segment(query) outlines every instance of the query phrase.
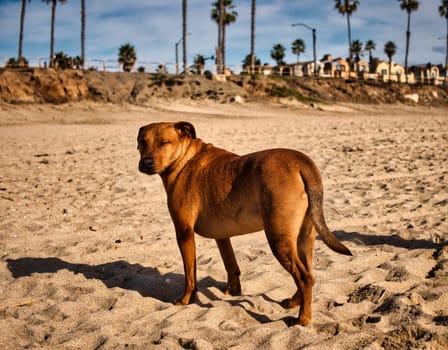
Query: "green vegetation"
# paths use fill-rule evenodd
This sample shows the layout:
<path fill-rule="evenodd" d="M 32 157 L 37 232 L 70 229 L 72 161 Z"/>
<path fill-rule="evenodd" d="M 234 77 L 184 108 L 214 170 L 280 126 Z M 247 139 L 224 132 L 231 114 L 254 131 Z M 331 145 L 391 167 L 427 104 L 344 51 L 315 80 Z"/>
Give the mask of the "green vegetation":
<path fill-rule="evenodd" d="M 10 57 L 6 64 L 7 69 L 8 68 L 27 68 L 28 66 L 28 62 L 26 58 L 22 57 L 19 59 L 17 59 L 13 57 Z"/>
<path fill-rule="evenodd" d="M 278 66 L 283 65 L 285 64 L 284 60 L 286 48 L 281 44 L 280 43 L 274 45 L 271 51 L 271 58 L 275 60 Z"/>
<path fill-rule="evenodd" d="M 292 47 L 291 47 L 293 55 L 294 54 L 296 54 L 297 58 L 297 62 L 299 62 L 299 58 L 300 54 L 305 52 L 306 48 L 306 47 L 305 43 L 303 39 L 297 39 L 292 43 Z"/>
<path fill-rule="evenodd" d="M 347 18 L 348 38 L 349 56 L 348 61 L 349 59 L 349 69 L 351 68 L 352 52 L 351 26 L 350 22 L 350 18 L 353 13 L 356 12 L 358 7 L 360 3 L 358 0 L 334 0 L 335 2 L 335 9 L 341 14 Z"/>
<path fill-rule="evenodd" d="M 274 85 L 268 90 L 268 95 L 272 97 L 289 98 L 293 98 L 300 102 L 308 104 L 311 103 L 321 103 L 322 101 L 318 99 L 303 95 L 298 91 L 296 89 L 284 86 Z"/>
<path fill-rule="evenodd" d="M 218 69 L 219 73 L 224 73 L 226 65 L 225 45 L 226 37 L 226 27 L 235 22 L 238 14 L 235 10 L 235 6 L 231 0 L 220 0 L 212 3 L 211 18 L 214 21 L 218 24 L 218 40 L 217 57 L 217 61 Z"/>
<path fill-rule="evenodd" d="M 82 65 L 82 60 L 80 56 L 73 57 L 67 56 L 64 52 L 60 51 L 55 54 L 54 61 L 54 68 L 59 69 L 75 69 L 73 68 L 79 69 Z"/>
<path fill-rule="evenodd" d="M 133 68 L 137 60 L 136 52 L 134 46 L 129 43 L 127 43 L 122 45 L 119 49 L 118 58 L 118 62 L 123 65 L 123 70 L 126 72 L 130 72 Z"/>

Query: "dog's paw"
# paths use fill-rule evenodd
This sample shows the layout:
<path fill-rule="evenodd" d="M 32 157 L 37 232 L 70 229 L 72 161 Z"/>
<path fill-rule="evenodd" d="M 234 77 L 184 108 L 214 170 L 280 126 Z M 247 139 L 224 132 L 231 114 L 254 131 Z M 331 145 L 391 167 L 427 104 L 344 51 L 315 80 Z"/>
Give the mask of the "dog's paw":
<path fill-rule="evenodd" d="M 187 305 L 190 303 L 183 300 L 185 299 L 180 299 L 173 302 L 173 304 L 177 306 L 186 305 Z"/>
<path fill-rule="evenodd" d="M 232 288 L 228 287 L 222 292 L 226 295 L 236 296 L 240 296 L 242 295 L 241 288 Z"/>
<path fill-rule="evenodd" d="M 300 301 L 296 299 L 290 298 L 289 298 L 282 300 L 280 303 L 281 306 L 286 309 L 290 309 L 296 307 L 300 305 Z"/>
<path fill-rule="evenodd" d="M 191 294 L 187 294 L 185 295 L 181 298 L 173 302 L 173 304 L 178 306 L 182 305 L 186 305 L 190 304 L 194 297 L 195 292 Z"/>
<path fill-rule="evenodd" d="M 239 296 L 242 294 L 241 291 L 241 286 L 240 282 L 238 278 L 237 278 L 232 281 L 229 281 L 224 291 L 223 291 L 225 295 Z"/>
<path fill-rule="evenodd" d="M 305 317 L 299 317 L 299 318 L 295 320 L 294 324 L 296 325 L 303 326 L 309 326 L 311 323 L 311 318 Z"/>

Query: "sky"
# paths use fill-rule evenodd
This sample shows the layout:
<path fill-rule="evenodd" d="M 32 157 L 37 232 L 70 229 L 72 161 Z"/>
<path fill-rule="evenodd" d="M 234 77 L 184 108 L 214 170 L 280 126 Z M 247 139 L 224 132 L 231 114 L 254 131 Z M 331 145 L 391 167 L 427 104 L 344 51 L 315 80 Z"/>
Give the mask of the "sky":
<path fill-rule="evenodd" d="M 182 0 L 86 0 L 86 58 L 110 60 L 114 66 L 120 45 L 130 42 L 135 47 L 139 63 L 163 63 L 173 70 L 175 59 L 175 43 L 182 38 Z M 313 60 L 312 31 L 303 26 L 290 26 L 295 23 L 303 23 L 317 31 L 317 59 L 328 53 L 335 57 L 348 57 L 347 19 L 335 10 L 333 0 L 294 1 L 288 0 L 257 0 L 255 53 L 262 63 L 276 64 L 270 55 L 273 46 L 279 43 L 286 47 L 285 62 L 290 63 L 296 62 L 296 56 L 291 51 L 291 44 L 296 39 L 303 39 L 307 49 L 300 57 L 301 61 Z M 407 13 L 401 10 L 397 0 L 361 0 L 358 10 L 350 16 L 352 37 L 364 43 L 371 38 L 376 44 L 375 56 L 385 61 L 384 44 L 391 40 L 398 46 L 394 61 L 404 64 Z M 444 63 L 447 27 L 446 20 L 439 15 L 438 10 L 441 0 L 421 0 L 419 10 L 411 14 L 411 38 L 409 58 L 409 65 L 428 63 L 437 64 Z M 213 0 L 188 0 L 187 31 L 192 34 L 187 36 L 188 63 L 192 63 L 197 53 L 209 58 L 213 55 L 217 41 L 217 24 L 211 20 L 210 15 Z M 49 56 L 51 6 L 40 0 L 31 0 L 27 5 L 24 34 L 23 55 L 31 61 Z M 63 4 L 58 3 L 56 13 L 55 42 L 55 52 L 62 51 L 70 56 L 80 55 L 80 34 L 81 30 L 80 9 L 80 0 L 68 0 Z M 226 62 L 231 68 L 241 66 L 244 57 L 250 53 L 250 26 L 251 0 L 232 0 L 238 15 L 236 22 L 227 27 L 226 44 Z M 0 59 L 17 56 L 21 0 L 0 0 Z M 181 44 L 179 46 L 179 61 L 182 60 Z"/>

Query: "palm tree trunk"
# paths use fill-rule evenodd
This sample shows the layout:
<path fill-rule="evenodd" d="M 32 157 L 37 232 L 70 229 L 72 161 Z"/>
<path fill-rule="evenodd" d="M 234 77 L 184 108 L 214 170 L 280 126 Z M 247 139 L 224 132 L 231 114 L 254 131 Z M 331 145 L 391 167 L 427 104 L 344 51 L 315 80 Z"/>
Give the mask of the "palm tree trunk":
<path fill-rule="evenodd" d="M 83 70 L 85 67 L 85 15 L 85 0 L 81 0 L 81 63 Z"/>
<path fill-rule="evenodd" d="M 410 29 L 410 23 L 411 13 L 409 10 L 408 14 L 407 29 L 406 36 L 406 40 L 405 59 L 405 80 L 407 84 L 408 82 L 408 58 L 410 39 L 410 34 L 411 36 Z"/>
<path fill-rule="evenodd" d="M 359 55 L 357 55 L 356 60 L 356 71 L 357 79 L 359 79 L 360 69 L 360 64 L 359 66 L 360 59 Z"/>
<path fill-rule="evenodd" d="M 251 66 L 250 70 L 251 74 L 255 74 L 255 25 L 256 5 L 256 0 L 252 0 L 251 11 Z"/>
<path fill-rule="evenodd" d="M 182 3 L 182 8 L 183 28 L 183 65 L 184 75 L 188 75 L 187 53 L 187 4 L 187 0 L 183 0 Z"/>
<path fill-rule="evenodd" d="M 23 35 L 26 7 L 26 1 L 28 0 L 22 0 L 21 12 L 20 23 L 19 41 L 18 52 L 18 62 L 19 66 L 21 65 L 22 57 L 23 36 Z"/>
<path fill-rule="evenodd" d="M 218 41 L 216 57 L 217 57 L 217 72 L 218 74 L 222 74 L 222 44 L 223 24 L 223 13 L 224 11 L 223 0 L 218 0 Z"/>
<path fill-rule="evenodd" d="M 446 49 L 445 66 L 445 79 L 444 81 L 445 87 L 448 87 L 448 16 L 446 16 L 447 23 L 447 27 L 446 44 Z"/>
<path fill-rule="evenodd" d="M 346 13 L 348 30 L 348 34 L 349 52 L 349 57 L 348 59 L 349 63 L 348 68 L 349 66 L 348 78 L 350 78 L 351 69 L 352 55 L 352 45 L 351 34 L 350 17 L 349 13 Z"/>
<path fill-rule="evenodd" d="M 55 18 L 56 6 L 57 0 L 52 0 L 52 5 L 51 24 L 51 30 L 50 37 L 51 35 L 50 42 L 50 56 L 49 61 L 50 67 L 53 67 L 54 55 L 54 36 Z"/>
<path fill-rule="evenodd" d="M 388 81 L 389 79 L 389 84 L 391 84 L 391 76 L 392 62 L 392 58 L 390 58 L 389 61 L 389 77 Z"/>
<path fill-rule="evenodd" d="M 225 46 L 226 28 L 226 24 L 223 24 L 222 31 L 221 55 L 222 55 L 222 73 L 225 74 L 226 67 L 226 63 Z"/>

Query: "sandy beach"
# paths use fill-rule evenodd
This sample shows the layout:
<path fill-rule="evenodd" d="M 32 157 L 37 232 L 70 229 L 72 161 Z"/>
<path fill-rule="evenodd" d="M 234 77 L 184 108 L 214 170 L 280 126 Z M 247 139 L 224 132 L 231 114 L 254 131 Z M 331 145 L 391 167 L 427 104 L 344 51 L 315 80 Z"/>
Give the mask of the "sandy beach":
<path fill-rule="evenodd" d="M 228 104 L 181 101 L 160 103 L 151 107 L 137 107 L 87 103 L 56 105 L 0 106 L 0 349 L 345 349 L 448 349 L 448 109 L 394 105 L 324 105 L 319 108 L 255 103 Z M 297 148 L 310 156 L 318 166 L 324 179 L 326 219 L 329 227 L 353 253 L 353 257 L 337 255 L 317 239 L 314 259 L 313 320 L 311 327 L 288 326 L 299 310 L 285 310 L 277 303 L 295 292 L 294 282 L 272 255 L 263 232 L 233 238 L 232 242 L 241 269 L 242 297 L 223 295 L 227 275 L 214 241 L 196 236 L 199 291 L 193 303 L 187 306 L 175 306 L 171 303 L 182 294 L 184 284 L 183 267 L 160 178 L 139 173 L 136 138 L 139 127 L 150 122 L 187 120 L 195 125 L 199 138 L 240 154 L 275 147 Z"/>

